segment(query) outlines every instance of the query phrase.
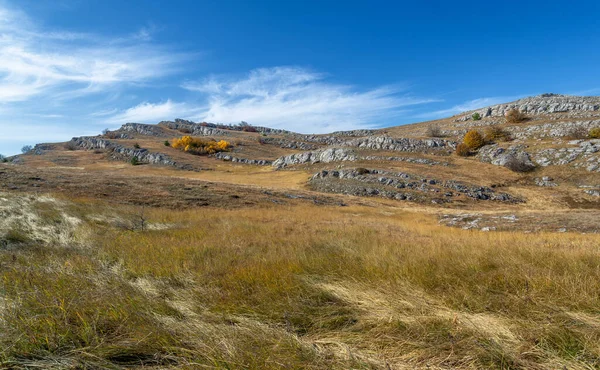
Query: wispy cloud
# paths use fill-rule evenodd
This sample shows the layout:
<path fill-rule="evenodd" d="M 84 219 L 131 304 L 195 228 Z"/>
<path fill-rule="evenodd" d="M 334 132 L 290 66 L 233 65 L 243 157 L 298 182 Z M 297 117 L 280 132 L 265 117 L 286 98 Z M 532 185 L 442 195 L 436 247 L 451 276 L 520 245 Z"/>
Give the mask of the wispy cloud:
<path fill-rule="evenodd" d="M 158 29 L 153 25 L 147 25 L 128 35 L 108 37 L 90 33 L 40 27 L 41 22 L 4 0 L 0 0 L 0 123 L 4 140 L 0 139 L 0 154 L 15 154 L 23 144 L 57 140 L 67 140 L 74 135 L 81 135 L 94 132 L 107 123 L 105 119 L 119 113 L 122 106 L 145 98 L 132 99 L 128 92 L 141 86 L 151 86 L 166 77 L 181 71 L 183 66 L 198 54 L 176 52 L 172 47 L 158 44 L 153 41 L 153 35 Z M 125 95 L 128 99 L 113 99 Z M 96 111 L 97 115 L 89 114 Z"/>
<path fill-rule="evenodd" d="M 297 67 L 277 67 L 253 70 L 245 77 L 238 79 L 212 77 L 199 82 L 186 82 L 181 86 L 185 89 L 202 93 L 207 97 L 208 107 L 201 115 L 201 119 L 208 121 L 229 123 L 243 120 L 253 124 L 284 128 L 301 132 L 321 133 L 336 130 L 374 127 L 384 123 L 390 124 L 410 107 L 435 101 L 427 98 L 417 98 L 406 95 L 404 89 L 397 86 L 383 86 L 368 90 L 359 90 L 351 86 L 337 84 L 328 82 L 323 74 Z"/>
<path fill-rule="evenodd" d="M 482 108 L 493 105 L 509 102 L 517 99 L 520 97 L 485 97 L 464 102 L 446 109 L 438 110 L 415 115 L 412 117 L 419 118 L 441 118 L 450 116 Z"/>
<path fill-rule="evenodd" d="M 167 52 L 163 47 L 139 42 L 149 40 L 149 30 L 143 29 L 128 39 L 121 39 L 117 42 L 88 34 L 66 32 L 51 30 L 38 30 L 33 22 L 22 12 L 10 9 L 0 3 L 0 83 L 0 98 L 3 102 L 24 101 L 53 91 L 65 89 L 72 93 L 69 97 L 76 97 L 80 94 L 84 94 L 102 91 L 118 84 L 141 82 L 166 75 L 174 71 L 181 55 Z"/>
<path fill-rule="evenodd" d="M 156 123 L 162 120 L 167 120 L 175 118 L 196 119 L 205 111 L 205 108 L 199 108 L 187 103 L 175 102 L 168 100 L 164 102 L 153 104 L 154 103 L 145 102 L 110 116 L 107 122 L 116 123 L 136 122 L 139 123 Z M 105 114 L 101 112 L 95 114 L 108 115 L 111 113 Z"/>

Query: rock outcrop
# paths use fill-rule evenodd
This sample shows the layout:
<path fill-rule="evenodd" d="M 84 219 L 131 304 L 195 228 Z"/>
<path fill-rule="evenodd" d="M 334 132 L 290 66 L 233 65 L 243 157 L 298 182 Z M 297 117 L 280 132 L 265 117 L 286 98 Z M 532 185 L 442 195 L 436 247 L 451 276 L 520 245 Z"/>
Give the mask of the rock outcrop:
<path fill-rule="evenodd" d="M 137 133 L 148 136 L 160 137 L 164 137 L 166 134 L 160 126 L 154 125 L 145 124 L 137 123 L 126 123 L 117 131 L 126 132 Z"/>
<path fill-rule="evenodd" d="M 327 149 L 300 153 L 283 156 L 274 161 L 272 165 L 278 169 L 293 165 L 309 163 L 320 163 L 318 162 L 327 163 L 341 161 L 355 161 L 358 157 L 356 153 L 353 150 L 345 148 L 331 148 Z"/>
<path fill-rule="evenodd" d="M 268 160 L 262 160 L 242 158 L 237 157 L 233 156 L 230 154 L 222 152 L 214 154 L 214 158 L 216 158 L 225 161 L 229 161 L 235 163 L 239 163 L 253 165 L 267 166 L 272 164 L 272 161 Z"/>
<path fill-rule="evenodd" d="M 155 153 L 142 148 L 138 149 L 123 146 L 101 138 L 95 137 L 77 137 L 72 139 L 70 143 L 72 143 L 78 147 L 88 150 L 99 149 L 108 150 L 112 159 L 129 161 L 136 157 L 139 163 L 145 163 L 159 165 L 176 166 L 176 162 L 174 161 L 168 156 L 162 153 Z"/>
<path fill-rule="evenodd" d="M 382 170 L 358 168 L 359 169 L 329 170 L 322 170 L 311 177 L 310 181 L 317 190 L 361 196 L 378 196 L 400 200 L 423 200 L 423 195 L 427 195 L 427 199 L 433 197 L 435 201 L 443 203 L 451 201 L 454 197 L 462 195 L 477 200 L 490 200 L 515 203 L 521 202 L 521 200 L 506 193 L 499 193 L 488 187 L 473 185 L 451 180 L 445 181 L 423 177 L 401 172 L 391 172 Z"/>
<path fill-rule="evenodd" d="M 600 111 L 600 97 L 596 97 L 592 96 L 588 97 L 574 96 L 555 94 L 544 94 L 537 96 L 524 98 L 510 103 L 500 104 L 480 109 L 467 112 L 457 120 L 471 120 L 474 113 L 479 113 L 481 117 L 503 117 L 509 110 L 516 109 L 528 115 L 535 115 L 574 112 L 586 114 L 587 115 L 591 112 L 596 112 Z"/>
<path fill-rule="evenodd" d="M 375 150 L 384 150 L 408 152 L 424 152 L 430 150 L 436 150 L 445 149 L 452 150 L 457 146 L 456 142 L 443 139 L 434 138 L 430 139 L 398 138 L 394 138 L 387 136 L 373 136 L 371 137 L 355 139 L 343 142 L 340 146 L 352 147 Z"/>
<path fill-rule="evenodd" d="M 264 137 L 260 138 L 261 143 L 271 145 L 275 145 L 283 148 L 309 151 L 318 149 L 318 145 L 303 142 L 299 141 L 284 139 L 280 138 Z"/>
<path fill-rule="evenodd" d="M 533 158 L 539 165 L 544 167 L 552 165 L 569 165 L 578 168 L 584 168 L 590 172 L 600 172 L 600 139 L 592 140 L 575 140 L 568 142 L 571 147 L 553 148 L 546 148 L 533 153 Z"/>
<path fill-rule="evenodd" d="M 500 166 L 506 166 L 510 165 L 511 161 L 515 160 L 527 167 L 535 168 L 535 164 L 531 160 L 530 154 L 526 152 L 522 146 L 512 146 L 507 149 L 502 148 L 495 144 L 493 145 L 487 145 L 480 149 L 477 155 L 481 162 L 489 163 Z"/>

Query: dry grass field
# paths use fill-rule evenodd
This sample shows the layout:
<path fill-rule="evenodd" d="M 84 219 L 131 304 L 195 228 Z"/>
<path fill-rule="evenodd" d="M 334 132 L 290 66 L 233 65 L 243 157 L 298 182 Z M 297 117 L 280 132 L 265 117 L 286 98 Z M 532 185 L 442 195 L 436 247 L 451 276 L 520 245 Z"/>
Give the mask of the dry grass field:
<path fill-rule="evenodd" d="M 194 208 L 144 207 L 57 195 L 13 193 L 0 193 L 1 228 L 7 231 L 0 252 L 0 362 L 6 368 L 29 368 L 334 369 L 483 369 L 591 369 L 600 367 L 600 238 L 597 234 L 496 232 L 468 231 L 439 225 L 435 216 L 381 204 L 340 206 L 303 203 L 274 204 L 266 201 L 251 206 Z"/>

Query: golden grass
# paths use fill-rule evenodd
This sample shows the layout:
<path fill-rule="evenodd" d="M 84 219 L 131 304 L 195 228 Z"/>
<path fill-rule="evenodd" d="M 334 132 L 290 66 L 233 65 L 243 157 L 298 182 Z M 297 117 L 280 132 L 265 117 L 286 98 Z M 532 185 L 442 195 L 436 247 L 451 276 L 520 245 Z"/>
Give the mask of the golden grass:
<path fill-rule="evenodd" d="M 86 246 L 69 247 L 22 242 L 19 247 L 0 252 L 0 295 L 4 303 L 0 332 L 0 358 L 6 366 L 39 366 L 60 363 L 62 367 L 116 367 L 134 365 L 189 368 L 299 368 L 318 369 L 376 368 L 387 369 L 434 368 L 480 368 L 587 369 L 600 367 L 600 294 L 600 238 L 596 235 L 467 231 L 439 226 L 433 217 L 391 208 L 361 207 L 289 206 L 232 210 L 209 208 L 181 211 L 146 209 L 149 225 L 169 225 L 144 232 L 126 231 L 110 220 L 131 217 L 136 208 L 111 208 L 79 202 L 76 209 L 90 235 Z"/>

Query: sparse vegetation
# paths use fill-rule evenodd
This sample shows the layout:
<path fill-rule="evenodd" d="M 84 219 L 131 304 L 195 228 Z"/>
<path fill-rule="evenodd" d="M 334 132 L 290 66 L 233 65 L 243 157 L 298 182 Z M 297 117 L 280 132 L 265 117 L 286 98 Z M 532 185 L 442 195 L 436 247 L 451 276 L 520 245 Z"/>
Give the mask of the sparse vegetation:
<path fill-rule="evenodd" d="M 589 134 L 589 138 L 596 139 L 600 139 L 600 127 L 598 127 L 590 129 Z"/>
<path fill-rule="evenodd" d="M 139 160 L 137 156 L 133 156 L 135 157 L 132 157 L 130 161 L 131 165 L 136 166 L 140 164 Z"/>
<path fill-rule="evenodd" d="M 172 144 L 171 144 L 173 148 L 180 149 L 184 151 L 189 153 L 198 155 L 207 154 L 213 154 L 219 152 L 228 151 L 231 147 L 230 143 L 224 140 L 217 141 L 210 139 L 194 138 L 190 136 L 184 136 L 178 139 L 173 139 Z"/>
<path fill-rule="evenodd" d="M 469 146 L 464 143 L 459 143 L 457 146 L 455 151 L 458 156 L 465 157 L 469 156 L 471 154 L 471 150 Z"/>
<path fill-rule="evenodd" d="M 472 118 L 474 121 L 478 121 L 482 119 L 481 115 L 477 112 L 472 114 Z"/>
<path fill-rule="evenodd" d="M 581 126 L 577 126 L 570 129 L 567 135 L 568 138 L 576 140 L 579 140 L 588 138 L 589 133 L 588 132 L 585 128 Z"/>
<path fill-rule="evenodd" d="M 535 169 L 535 165 L 529 161 L 524 158 L 519 157 L 515 156 L 511 156 L 505 164 L 505 167 L 515 172 L 521 173 L 525 173 L 533 171 Z"/>
<path fill-rule="evenodd" d="M 133 145 L 135 149 L 140 149 L 141 148 L 139 144 L 139 142 L 138 144 L 137 142 Z"/>
<path fill-rule="evenodd" d="M 163 144 L 165 144 L 163 145 L 167 147 L 171 146 L 170 142 L 167 140 L 165 140 Z"/>
<path fill-rule="evenodd" d="M 74 151 L 78 149 L 77 145 L 72 141 L 68 141 L 70 142 L 65 143 L 65 149 L 69 151 Z"/>
<path fill-rule="evenodd" d="M 471 130 L 466 133 L 463 139 L 463 143 L 471 150 L 476 150 L 480 148 L 484 145 L 485 145 L 485 140 L 484 138 L 479 131 L 475 130 Z"/>
<path fill-rule="evenodd" d="M 512 140 L 510 132 L 497 126 L 489 126 L 485 131 L 484 137 L 484 141 L 488 143 L 503 141 L 508 141 Z"/>
<path fill-rule="evenodd" d="M 429 125 L 427 128 L 427 136 L 432 137 L 443 137 L 443 135 L 442 131 L 440 127 L 436 125 Z"/>
<path fill-rule="evenodd" d="M 244 121 L 241 121 L 239 125 L 238 123 L 237 131 L 238 130 L 245 132 L 257 132 L 257 129 L 253 126 Z"/>
<path fill-rule="evenodd" d="M 33 150 L 33 146 L 29 145 L 26 145 L 21 148 L 21 152 L 24 154 L 28 153 Z"/>
<path fill-rule="evenodd" d="M 524 121 L 528 118 L 527 117 L 526 115 L 515 108 L 510 110 L 505 114 L 505 118 L 508 123 L 519 123 Z"/>

